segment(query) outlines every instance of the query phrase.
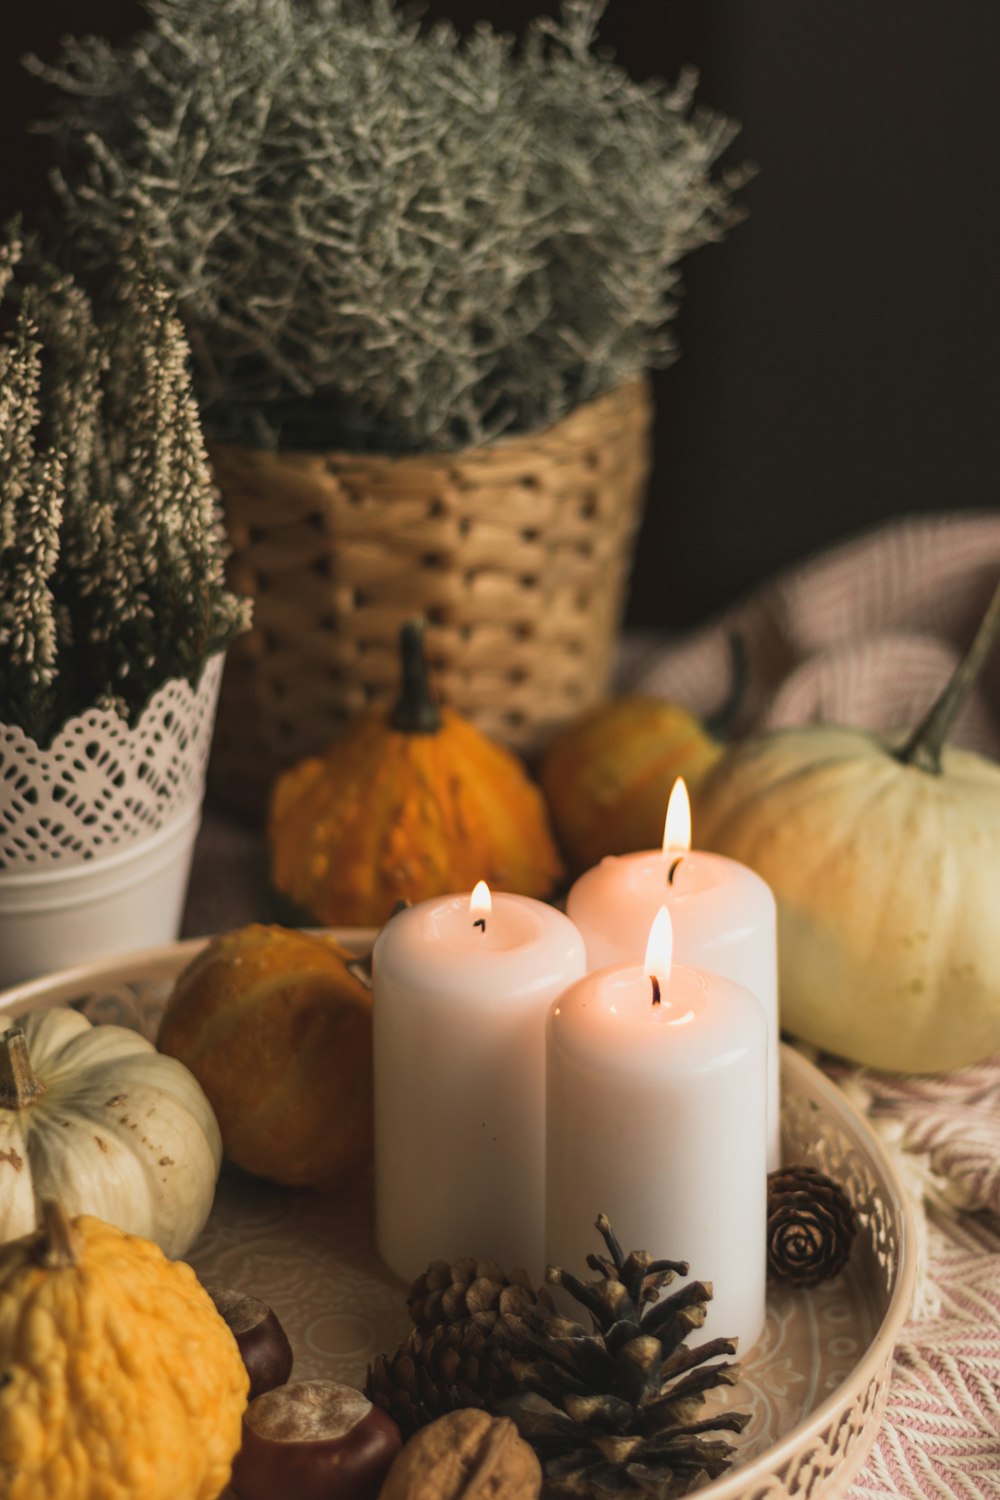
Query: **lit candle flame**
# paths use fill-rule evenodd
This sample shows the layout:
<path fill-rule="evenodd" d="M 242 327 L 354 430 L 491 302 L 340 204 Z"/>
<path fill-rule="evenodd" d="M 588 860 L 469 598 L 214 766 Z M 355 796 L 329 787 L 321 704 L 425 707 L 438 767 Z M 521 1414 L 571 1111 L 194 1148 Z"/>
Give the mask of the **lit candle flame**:
<path fill-rule="evenodd" d="M 485 880 L 480 880 L 473 889 L 470 898 L 470 912 L 477 914 L 489 914 L 492 909 L 492 899 L 490 890 Z"/>
<path fill-rule="evenodd" d="M 473 925 L 485 933 L 486 929 L 486 919 L 492 909 L 492 899 L 490 889 L 485 881 L 481 880 L 476 885 L 471 893 L 469 906 L 470 914 L 474 919 Z"/>
<path fill-rule="evenodd" d="M 691 848 L 692 836 L 690 800 L 684 779 L 680 776 L 675 782 L 669 797 L 664 829 L 663 844 L 663 853 L 676 852 L 689 852 Z"/>
<path fill-rule="evenodd" d="M 669 910 L 665 906 L 660 908 L 652 924 L 647 945 L 644 967 L 645 972 L 650 978 L 657 979 L 665 983 L 669 980 L 672 962 L 673 936 Z"/>

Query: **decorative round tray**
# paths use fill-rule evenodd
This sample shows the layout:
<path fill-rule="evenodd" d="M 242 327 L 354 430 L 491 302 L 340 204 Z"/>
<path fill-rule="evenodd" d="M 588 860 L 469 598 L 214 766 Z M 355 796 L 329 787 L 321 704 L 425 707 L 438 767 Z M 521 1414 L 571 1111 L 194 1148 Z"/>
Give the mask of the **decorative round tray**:
<path fill-rule="evenodd" d="M 907 1200 L 888 1159 L 863 1119 L 826 1077 L 793 1049 L 782 1047 L 782 1123 L 784 1160 L 811 1163 L 844 1185 L 856 1209 L 860 1226 L 846 1273 L 811 1291 L 770 1288 L 765 1335 L 744 1361 L 744 1379 L 725 1397 L 726 1404 L 752 1409 L 752 1421 L 739 1440 L 737 1463 L 729 1473 L 697 1492 L 707 1500 L 774 1500 L 790 1496 L 814 1500 L 843 1495 L 870 1450 L 884 1410 L 894 1345 L 910 1304 L 915 1273 L 912 1228 Z M 382 1265 L 373 1246 L 370 1173 L 335 1195 L 280 1189 L 225 1167 L 209 1223 L 187 1258 L 201 1277 L 258 1295 L 274 1308 L 293 1343 L 296 1377 L 326 1376 L 360 1385 L 375 1354 L 393 1351 L 409 1327 L 404 1284 Z M 153 1039 L 174 978 L 205 942 L 199 939 L 81 967 L 15 987 L 0 995 L 0 1017 L 59 1004 L 72 1004 L 96 1023 L 126 1024 Z M 371 942 L 371 933 L 338 931 L 337 937 L 360 952 Z"/>

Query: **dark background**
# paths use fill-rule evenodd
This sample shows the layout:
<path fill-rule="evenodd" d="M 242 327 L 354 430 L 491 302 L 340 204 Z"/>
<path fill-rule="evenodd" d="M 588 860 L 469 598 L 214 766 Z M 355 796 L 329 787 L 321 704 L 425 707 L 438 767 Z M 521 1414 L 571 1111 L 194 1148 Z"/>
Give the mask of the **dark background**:
<path fill-rule="evenodd" d="M 730 158 L 757 162 L 760 173 L 741 195 L 750 216 L 723 244 L 699 251 L 685 265 L 686 296 L 677 325 L 683 358 L 657 378 L 656 463 L 628 612 L 633 624 L 683 626 L 700 621 L 782 566 L 892 515 L 1000 506 L 1000 297 L 1000 4 L 984 0 L 611 0 L 601 34 L 635 76 L 672 75 L 687 61 L 701 70 L 700 98 L 744 123 Z M 46 91 L 18 65 L 26 49 L 51 59 L 62 33 L 91 31 L 121 39 L 142 20 L 137 0 L 6 0 L 0 22 L 0 212 L 37 211 L 45 199 L 49 144 L 25 133 L 26 121 L 46 111 Z M 543 6 L 536 0 L 433 0 L 428 9 L 464 24 L 481 16 L 514 31 Z"/>

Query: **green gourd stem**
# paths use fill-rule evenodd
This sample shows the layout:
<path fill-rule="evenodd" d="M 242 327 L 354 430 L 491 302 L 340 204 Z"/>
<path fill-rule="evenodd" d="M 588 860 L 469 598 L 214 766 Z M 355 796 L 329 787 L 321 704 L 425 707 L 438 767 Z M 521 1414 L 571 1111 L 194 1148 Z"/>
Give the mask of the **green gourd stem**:
<path fill-rule="evenodd" d="M 38 1265 L 46 1269 L 63 1269 L 77 1265 L 80 1259 L 81 1247 L 79 1239 L 62 1205 L 55 1199 L 44 1199 L 41 1205 L 39 1231 L 31 1252 L 31 1259 Z"/>
<path fill-rule="evenodd" d="M 390 717 L 390 726 L 397 731 L 412 734 L 435 734 L 442 726 L 441 712 L 431 696 L 424 645 L 424 621 L 418 618 L 405 622 L 400 631 L 400 646 L 402 677 L 400 694 Z"/>
<path fill-rule="evenodd" d="M 956 719 L 1000 633 L 1000 583 L 998 583 L 973 640 L 950 680 L 923 720 L 896 756 L 901 762 L 932 774 L 940 774 L 942 751 Z"/>
<path fill-rule="evenodd" d="M 14 1026 L 0 1035 L 0 1109 L 22 1109 L 31 1104 L 45 1092 L 45 1086 L 33 1071 L 28 1054 L 25 1033 L 21 1026 Z"/>

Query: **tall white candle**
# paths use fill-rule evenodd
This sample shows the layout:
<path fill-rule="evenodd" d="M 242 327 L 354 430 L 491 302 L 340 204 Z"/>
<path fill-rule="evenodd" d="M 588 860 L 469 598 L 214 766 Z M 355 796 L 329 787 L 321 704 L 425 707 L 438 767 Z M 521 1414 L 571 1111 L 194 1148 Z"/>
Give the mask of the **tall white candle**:
<path fill-rule="evenodd" d="M 566 911 L 585 939 L 589 969 L 641 961 L 652 921 L 662 904 L 670 910 L 674 939 L 674 956 L 678 963 L 715 972 L 753 991 L 762 1005 L 768 1023 L 768 1170 L 780 1166 L 779 1008 L 778 1003 L 776 902 L 768 884 L 751 869 L 725 856 L 691 848 L 691 818 L 686 786 L 679 778 L 669 799 L 663 849 L 607 857 L 577 880 L 569 892 Z"/>
<path fill-rule="evenodd" d="M 765 1313 L 766 1246 L 765 1059 L 768 1032 L 760 1004 L 749 991 L 720 976 L 670 963 L 668 916 L 657 920 L 645 963 L 597 970 L 576 983 L 551 1007 L 547 1030 L 547 1261 L 581 1275 L 594 1244 L 594 1220 L 604 1211 L 624 1249 L 645 1249 L 655 1257 L 688 1261 L 692 1278 L 714 1284 L 703 1336 L 737 1338 L 744 1355 L 761 1334 Z"/>
<path fill-rule="evenodd" d="M 376 1239 L 381 1258 L 400 1276 L 412 1280 L 432 1259 L 473 1255 L 497 1260 L 505 1269 L 524 1268 L 537 1280 L 544 1270 L 544 1045 L 546 1013 L 554 998 L 586 971 L 583 940 L 565 915 L 537 900 L 503 892 L 490 896 L 481 882 L 474 903 L 467 894 L 431 899 L 395 916 L 380 933 L 374 948 L 373 1026 L 374 1036 Z"/>

